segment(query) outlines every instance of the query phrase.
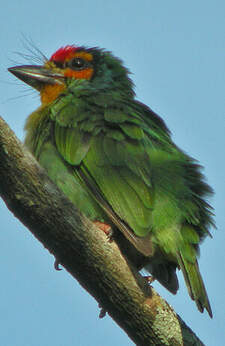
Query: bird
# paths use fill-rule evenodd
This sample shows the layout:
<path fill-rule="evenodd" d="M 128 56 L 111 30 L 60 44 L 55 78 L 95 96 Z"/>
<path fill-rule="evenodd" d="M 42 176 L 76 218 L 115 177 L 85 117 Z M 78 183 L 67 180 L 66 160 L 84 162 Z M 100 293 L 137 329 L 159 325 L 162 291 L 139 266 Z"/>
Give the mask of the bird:
<path fill-rule="evenodd" d="M 195 302 L 199 311 L 206 310 L 212 319 L 212 311 L 203 280 L 198 266 L 199 246 L 206 236 L 211 236 L 209 229 L 214 226 L 213 209 L 208 203 L 208 198 L 213 192 L 211 188 L 205 181 L 201 166 L 174 143 L 170 132 L 163 119 L 150 108 L 136 99 L 133 82 L 130 77 L 130 73 L 121 60 L 108 51 L 97 47 L 92 48 L 76 45 L 66 45 L 58 49 L 49 59 L 45 57 L 42 65 L 21 65 L 8 68 L 9 72 L 39 92 L 42 105 L 28 117 L 25 126 L 25 145 L 45 169 L 52 180 L 82 213 L 107 233 L 119 234 L 132 251 L 129 251 L 138 270 L 144 268 L 167 289 L 175 295 L 179 287 L 176 271 L 181 269 L 190 296 Z"/>

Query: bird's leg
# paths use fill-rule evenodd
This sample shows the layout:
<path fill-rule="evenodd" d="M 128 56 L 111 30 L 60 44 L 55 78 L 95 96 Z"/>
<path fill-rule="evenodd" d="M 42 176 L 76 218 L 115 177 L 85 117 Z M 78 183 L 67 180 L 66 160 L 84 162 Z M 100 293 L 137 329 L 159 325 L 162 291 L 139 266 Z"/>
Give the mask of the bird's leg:
<path fill-rule="evenodd" d="M 113 241 L 113 231 L 110 225 L 107 224 L 99 221 L 94 221 L 94 224 L 106 234 L 108 239 L 110 242 Z"/>

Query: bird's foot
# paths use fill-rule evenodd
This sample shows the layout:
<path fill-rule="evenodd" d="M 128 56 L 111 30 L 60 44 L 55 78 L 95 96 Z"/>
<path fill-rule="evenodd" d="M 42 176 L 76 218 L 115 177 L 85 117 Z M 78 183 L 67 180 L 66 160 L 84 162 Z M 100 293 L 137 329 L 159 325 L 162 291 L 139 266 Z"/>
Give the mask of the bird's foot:
<path fill-rule="evenodd" d="M 107 312 L 99 303 L 100 312 L 99 313 L 99 318 L 101 319 L 105 317 Z"/>
<path fill-rule="evenodd" d="M 63 269 L 59 267 L 60 263 L 57 259 L 55 259 L 54 266 L 54 268 L 58 271 L 62 270 Z"/>
<path fill-rule="evenodd" d="M 144 279 L 148 282 L 146 283 L 150 284 L 155 281 L 155 278 L 153 276 L 147 275 L 149 276 L 144 276 Z"/>
<path fill-rule="evenodd" d="M 113 241 L 113 231 L 110 225 L 107 224 L 99 221 L 95 221 L 94 224 L 106 234 L 108 239 L 110 242 Z"/>

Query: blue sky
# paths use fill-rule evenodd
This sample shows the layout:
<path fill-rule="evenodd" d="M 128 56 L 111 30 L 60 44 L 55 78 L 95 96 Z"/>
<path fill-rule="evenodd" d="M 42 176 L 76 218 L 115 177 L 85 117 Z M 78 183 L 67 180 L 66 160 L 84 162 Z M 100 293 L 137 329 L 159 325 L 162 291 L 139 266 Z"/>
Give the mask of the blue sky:
<path fill-rule="evenodd" d="M 139 2 L 130 0 L 100 1 L 46 1 L 23 0 L 5 3 L 0 15 L 1 41 L 0 92 L 2 97 L 0 103 L 0 113 L 11 126 L 20 139 L 23 139 L 23 129 L 25 118 L 40 105 L 38 96 L 7 72 L 7 67 L 26 62 L 14 52 L 26 53 L 22 40 L 22 35 L 32 39 L 36 46 L 48 57 L 62 45 L 73 44 L 104 47 L 111 51 L 122 59 L 133 74 L 132 78 L 136 85 L 137 98 L 148 105 L 163 117 L 173 134 L 174 141 L 204 166 L 208 182 L 214 188 L 216 195 L 210 200 L 215 209 L 217 230 L 212 230 L 213 239 L 207 239 L 201 247 L 200 267 L 210 299 L 214 315 L 213 321 L 206 314 L 200 314 L 189 297 L 180 274 L 181 287 L 177 295 L 173 296 L 155 282 L 154 287 L 175 309 L 207 346 L 223 346 L 225 338 L 225 324 L 224 233 L 225 215 L 224 211 L 225 141 L 225 127 L 224 112 L 225 108 L 224 87 L 225 74 L 224 53 L 225 24 L 224 20 L 225 4 L 222 0 L 207 1 L 199 0 L 182 1 L 178 0 L 162 1 L 143 0 Z M 96 346 L 133 345 L 124 332 L 107 316 L 102 320 L 98 319 L 98 305 L 65 270 L 56 273 L 53 266 L 54 259 L 43 247 L 7 209 L 2 201 L 0 207 L 1 230 L 0 235 L 0 248 L 1 258 L 0 275 L 1 279 L 0 292 L 0 339 L 2 345 L 26 346 Z"/>

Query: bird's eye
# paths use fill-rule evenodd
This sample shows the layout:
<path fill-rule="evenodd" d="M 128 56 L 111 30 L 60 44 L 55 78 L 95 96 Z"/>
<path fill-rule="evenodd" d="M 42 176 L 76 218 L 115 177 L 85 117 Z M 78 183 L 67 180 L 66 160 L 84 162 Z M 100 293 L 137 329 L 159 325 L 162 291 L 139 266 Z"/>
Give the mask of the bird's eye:
<path fill-rule="evenodd" d="M 76 70 L 81 70 L 85 68 L 86 66 L 86 62 L 83 58 L 77 57 L 73 58 L 73 59 L 69 61 L 68 66 L 73 69 Z"/>

